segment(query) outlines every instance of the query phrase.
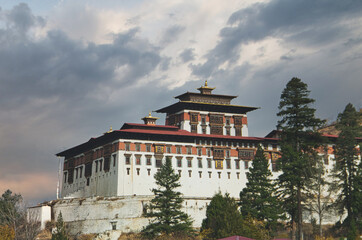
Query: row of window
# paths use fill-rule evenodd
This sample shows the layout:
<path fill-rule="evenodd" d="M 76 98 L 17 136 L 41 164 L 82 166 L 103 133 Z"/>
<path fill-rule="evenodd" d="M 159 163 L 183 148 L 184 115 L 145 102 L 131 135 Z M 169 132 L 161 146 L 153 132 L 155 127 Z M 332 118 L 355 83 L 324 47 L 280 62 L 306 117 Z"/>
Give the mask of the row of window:
<path fill-rule="evenodd" d="M 140 168 L 136 168 L 136 174 L 139 175 L 140 175 L 141 170 Z M 202 179 L 203 173 L 202 171 L 198 171 L 198 175 L 200 179 L 201 177 Z M 126 171 L 127 175 L 130 175 L 131 168 L 126 168 Z M 151 169 L 146 169 L 148 177 L 149 176 L 151 176 Z M 188 170 L 187 172 L 189 177 L 192 177 L 192 170 Z M 212 178 L 212 172 L 208 170 L 207 175 L 210 178 Z M 180 177 L 182 177 L 182 170 L 178 170 L 177 172 Z M 217 175 L 220 180 L 222 173 L 222 172 L 217 172 Z M 231 177 L 231 172 L 227 172 L 227 176 L 229 180 Z M 236 172 L 236 176 L 238 180 L 240 177 L 240 172 Z"/>
<path fill-rule="evenodd" d="M 176 157 L 176 166 L 178 167 L 182 167 L 184 162 L 182 157 Z M 141 155 L 135 155 L 135 165 L 142 165 L 142 162 Z M 130 166 L 131 162 L 131 155 L 126 154 L 128 155 L 125 155 L 125 164 Z M 145 163 L 145 165 L 149 166 L 153 165 L 152 164 L 151 156 L 146 156 Z M 193 158 L 188 158 L 187 156 L 186 161 L 187 167 L 192 168 Z M 203 168 L 203 160 L 200 158 L 197 159 L 197 164 L 198 168 Z M 161 167 L 162 163 L 162 159 L 155 159 L 155 166 L 157 167 Z M 230 158 L 225 160 L 226 165 L 226 169 L 231 169 L 231 162 Z M 235 164 L 235 169 L 240 169 L 240 160 L 234 160 Z M 212 159 L 207 159 L 207 168 L 212 168 Z M 248 169 L 249 167 L 249 161 L 244 161 L 244 169 Z M 216 166 L 216 161 L 214 161 L 215 163 L 215 168 Z M 220 168 L 219 166 L 218 169 Z"/>

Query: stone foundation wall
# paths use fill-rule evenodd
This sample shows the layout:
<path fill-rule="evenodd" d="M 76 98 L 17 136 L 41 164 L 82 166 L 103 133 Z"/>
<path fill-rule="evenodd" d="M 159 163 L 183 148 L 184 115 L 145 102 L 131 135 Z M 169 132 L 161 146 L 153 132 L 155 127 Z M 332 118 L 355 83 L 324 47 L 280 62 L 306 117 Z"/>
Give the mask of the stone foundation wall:
<path fill-rule="evenodd" d="M 54 219 L 56 220 L 61 211 L 64 220 L 67 224 L 69 233 L 73 235 L 81 234 L 96 233 L 115 232 L 119 233 L 138 232 L 149 223 L 148 219 L 141 216 L 145 212 L 145 207 L 152 198 L 152 196 L 130 196 L 128 197 L 99 197 L 87 198 L 63 199 L 56 202 L 53 207 Z M 210 201 L 210 199 L 187 198 L 184 201 L 183 211 L 190 215 L 194 221 L 192 225 L 196 228 L 201 227 L 202 220 L 205 218 L 207 205 Z"/>

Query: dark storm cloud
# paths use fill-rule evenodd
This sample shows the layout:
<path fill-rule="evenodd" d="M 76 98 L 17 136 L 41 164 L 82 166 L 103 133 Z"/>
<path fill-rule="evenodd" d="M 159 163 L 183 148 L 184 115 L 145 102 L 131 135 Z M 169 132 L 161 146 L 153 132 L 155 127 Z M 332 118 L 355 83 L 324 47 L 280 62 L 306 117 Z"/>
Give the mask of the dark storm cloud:
<path fill-rule="evenodd" d="M 0 112 L 0 137 L 1 141 L 0 148 L 0 182 L 5 184 L 8 180 L 11 186 L 21 186 L 22 181 L 30 181 L 32 173 L 52 181 L 56 180 L 57 164 L 54 154 L 64 149 L 88 140 L 92 136 L 96 136 L 106 131 L 109 126 L 100 126 L 99 122 L 108 122 L 116 128 L 120 128 L 124 118 L 132 122 L 135 115 L 130 109 L 131 101 L 140 101 L 146 94 L 140 96 L 136 92 L 138 80 L 154 71 L 162 62 L 162 68 L 167 69 L 169 59 L 160 56 L 159 48 L 153 45 L 149 41 L 138 36 L 139 28 L 134 28 L 126 32 L 115 34 L 112 42 L 107 44 L 85 43 L 71 39 L 63 32 L 59 30 L 50 30 L 42 37 L 35 38 L 33 32 L 45 25 L 44 19 L 33 15 L 29 7 L 25 4 L 19 4 L 9 11 L 0 10 Z M 154 107 L 150 102 L 134 107 L 138 111 L 147 108 L 147 112 Z M 29 178 L 17 178 L 17 182 L 13 179 L 15 175 L 22 172 L 27 172 Z M 141 88 L 146 92 L 153 87 L 154 83 L 149 83 Z M 46 184 L 47 180 L 39 180 L 36 184 L 40 182 Z M 123 101 L 112 100 L 114 97 Z M 31 199 L 36 197 L 28 195 Z"/>
<path fill-rule="evenodd" d="M 321 46 L 333 41 L 337 38 L 346 35 L 353 30 L 347 28 L 345 21 L 355 18 L 360 17 L 362 10 L 362 2 L 354 0 L 341 1 L 337 0 L 329 1 L 317 0 L 298 0 L 294 1 L 284 0 L 276 0 L 266 3 L 257 3 L 248 8 L 237 11 L 231 15 L 228 21 L 228 26 L 224 28 L 220 31 L 220 41 L 212 50 L 207 53 L 205 57 L 207 59 L 204 64 L 190 65 L 195 75 L 207 77 L 211 75 L 220 65 L 226 62 L 232 63 L 236 61 L 239 57 L 241 45 L 251 42 L 259 41 L 269 37 L 277 36 L 285 41 L 294 41 L 306 45 L 317 45 Z"/>
<path fill-rule="evenodd" d="M 139 79 L 154 70 L 157 65 L 162 61 L 157 48 L 153 46 L 146 40 L 137 37 L 138 29 L 133 29 L 127 32 L 115 35 L 113 43 L 99 45 L 92 43 L 86 45 L 70 39 L 61 31 L 49 31 L 46 37 L 38 41 L 34 41 L 23 32 L 18 33 L 9 28 L 0 32 L 0 69 L 1 75 L 0 82 L 2 86 L 0 90 L 0 100 L 11 106 L 33 97 L 40 97 L 59 96 L 69 100 L 77 99 L 89 91 L 96 90 L 98 86 L 111 83 L 132 85 Z M 7 16 L 12 16 L 15 10 L 17 18 L 21 19 L 21 13 L 17 5 L 5 18 L 5 25 L 14 19 L 9 20 Z M 29 15 L 27 7 L 22 6 L 23 11 L 26 16 L 22 20 L 21 26 L 27 26 L 24 19 L 32 19 L 36 17 Z M 122 78 L 115 74 L 116 69 L 122 67 Z M 29 27 L 22 27 L 26 32 Z"/>
<path fill-rule="evenodd" d="M 182 53 L 181 52 L 179 56 L 184 63 L 194 60 L 195 58 L 194 48 L 189 48 L 185 49 Z"/>

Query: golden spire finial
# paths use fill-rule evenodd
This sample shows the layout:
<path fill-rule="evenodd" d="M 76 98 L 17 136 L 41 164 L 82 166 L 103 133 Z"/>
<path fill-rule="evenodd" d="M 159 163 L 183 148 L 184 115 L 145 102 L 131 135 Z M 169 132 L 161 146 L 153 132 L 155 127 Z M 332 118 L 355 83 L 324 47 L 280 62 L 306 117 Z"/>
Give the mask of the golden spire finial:
<path fill-rule="evenodd" d="M 113 132 L 112 126 L 111 125 L 109 131 L 105 132 L 108 133 Z"/>
<path fill-rule="evenodd" d="M 208 86 L 207 81 L 206 79 L 205 81 L 205 87 L 207 87 Z"/>
<path fill-rule="evenodd" d="M 149 113 L 149 117 L 153 117 L 151 115 L 151 110 Z"/>

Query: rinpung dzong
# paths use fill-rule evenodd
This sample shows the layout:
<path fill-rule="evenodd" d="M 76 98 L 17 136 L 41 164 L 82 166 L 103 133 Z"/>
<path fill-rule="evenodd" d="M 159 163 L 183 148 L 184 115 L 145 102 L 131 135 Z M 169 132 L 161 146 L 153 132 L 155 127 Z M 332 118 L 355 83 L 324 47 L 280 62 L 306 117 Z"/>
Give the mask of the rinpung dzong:
<path fill-rule="evenodd" d="M 157 118 L 150 115 L 143 118 L 144 124 L 126 123 L 119 130 L 109 131 L 101 136 L 57 154 L 57 157 L 64 157 L 63 176 L 61 183 L 61 198 L 33 209 L 44 215 L 43 222 L 52 215 L 54 219 L 61 211 L 65 222 L 81 233 L 101 233 L 107 231 L 112 234 L 123 232 L 138 231 L 148 224 L 148 220 L 142 217 L 145 205 L 153 197 L 151 189 L 156 187 L 153 176 L 166 158 L 171 158 L 174 169 L 180 176 L 181 187 L 177 190 L 184 194 L 184 209 L 194 220 L 194 227 L 200 227 L 205 214 L 207 205 L 214 194 L 220 191 L 223 193 L 228 192 L 233 198 L 238 198 L 247 181 L 246 174 L 259 144 L 263 146 L 273 174 L 277 177 L 276 161 L 279 157 L 279 151 L 277 132 L 273 131 L 265 137 L 248 137 L 247 113 L 256 110 L 256 107 L 232 105 L 231 102 L 236 96 L 213 94 L 214 88 L 209 87 L 206 81 L 204 86 L 198 88 L 199 93 L 187 92 L 176 97 L 179 102 L 157 110 L 158 113 L 166 113 L 165 125 L 156 125 Z M 331 144 L 324 162 L 330 168 L 329 160 L 334 158 Z"/>

